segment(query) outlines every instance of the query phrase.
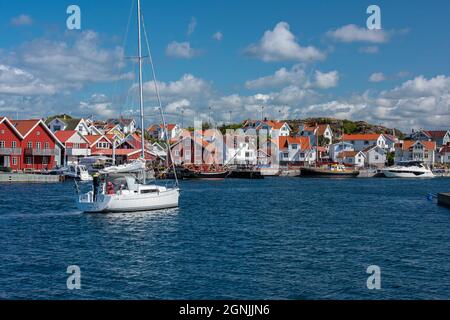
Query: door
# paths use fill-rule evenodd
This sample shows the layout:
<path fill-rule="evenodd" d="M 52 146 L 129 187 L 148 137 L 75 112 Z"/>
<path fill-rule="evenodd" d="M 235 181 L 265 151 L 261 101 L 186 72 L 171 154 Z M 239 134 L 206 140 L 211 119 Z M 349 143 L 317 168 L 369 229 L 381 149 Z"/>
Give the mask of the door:
<path fill-rule="evenodd" d="M 6 168 L 9 168 L 10 166 L 10 157 L 8 156 L 4 156 L 3 166 Z"/>

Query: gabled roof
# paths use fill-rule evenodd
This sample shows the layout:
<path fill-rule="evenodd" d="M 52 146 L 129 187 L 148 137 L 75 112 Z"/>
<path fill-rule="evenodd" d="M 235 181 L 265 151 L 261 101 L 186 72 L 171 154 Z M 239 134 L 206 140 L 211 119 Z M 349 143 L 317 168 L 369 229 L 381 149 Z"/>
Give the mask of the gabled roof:
<path fill-rule="evenodd" d="M 303 131 L 308 132 L 315 132 L 316 128 L 318 129 L 318 134 L 319 136 L 323 136 L 326 130 L 329 126 L 328 124 L 321 124 L 317 126 L 312 126 L 304 125 L 303 130 Z"/>
<path fill-rule="evenodd" d="M 311 149 L 310 139 L 307 137 L 293 137 L 287 136 L 289 137 L 279 137 L 278 140 L 278 145 L 279 149 L 284 149 L 288 148 L 289 145 L 297 144 L 299 145 L 301 150 L 306 150 Z"/>
<path fill-rule="evenodd" d="M 436 148 L 436 142 L 432 141 L 418 141 L 408 140 L 406 141 L 405 141 L 401 144 L 397 144 L 400 145 L 401 145 L 402 150 L 406 150 L 404 151 L 411 149 L 415 144 L 419 144 L 420 143 L 428 150 L 435 150 Z"/>
<path fill-rule="evenodd" d="M 0 117 L 0 124 L 4 122 L 15 132 L 20 139 L 23 139 L 23 136 L 20 131 L 18 131 L 16 127 L 14 125 L 8 118 L 4 117 Z"/>
<path fill-rule="evenodd" d="M 338 158 L 342 159 L 345 158 L 352 158 L 357 156 L 360 152 L 358 151 L 342 151 L 342 153 L 341 151 L 337 157 Z"/>
<path fill-rule="evenodd" d="M 440 131 L 423 130 L 422 131 L 422 132 L 432 139 L 436 140 L 437 139 L 443 139 L 447 133 L 449 131 L 438 130 Z"/>
<path fill-rule="evenodd" d="M 75 130 L 71 130 L 67 131 L 57 131 L 55 134 L 56 137 L 63 143 L 64 143 L 72 137 L 73 135 L 79 133 Z"/>
<path fill-rule="evenodd" d="M 38 125 L 41 125 L 48 134 L 52 137 L 53 137 L 57 144 L 59 144 L 64 149 L 64 145 L 55 135 L 48 127 L 42 119 L 34 119 L 32 120 L 16 120 L 12 122 L 11 122 L 14 126 L 20 133 L 21 134 L 23 139 L 27 137 Z"/>
<path fill-rule="evenodd" d="M 382 135 L 380 134 L 344 134 L 343 136 L 343 140 L 346 141 L 361 141 L 359 140 L 368 141 L 376 141 Z"/>
<path fill-rule="evenodd" d="M 84 136 L 89 142 L 90 146 L 92 146 L 96 144 L 99 141 L 104 138 L 105 139 L 110 143 L 112 143 L 111 142 L 107 136 L 101 135 L 88 135 Z"/>

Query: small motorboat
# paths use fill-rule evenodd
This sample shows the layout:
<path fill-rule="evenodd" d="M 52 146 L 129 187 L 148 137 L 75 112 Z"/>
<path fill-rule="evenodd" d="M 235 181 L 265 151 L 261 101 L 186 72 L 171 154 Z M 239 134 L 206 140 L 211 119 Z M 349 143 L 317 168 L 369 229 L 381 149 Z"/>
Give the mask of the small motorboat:
<path fill-rule="evenodd" d="M 427 165 L 420 161 L 403 161 L 405 162 L 400 162 L 393 166 L 382 170 L 382 171 L 387 178 L 433 178 L 436 176 Z"/>
<path fill-rule="evenodd" d="M 352 168 L 348 168 L 341 164 L 332 164 L 325 167 L 302 167 L 300 171 L 300 177 L 321 177 L 334 178 L 332 177 L 339 178 L 353 178 L 359 176 L 359 171 Z"/>
<path fill-rule="evenodd" d="M 71 164 L 61 170 L 61 174 L 67 178 L 72 179 L 76 179 L 82 181 L 92 181 L 93 179 L 91 175 L 89 173 L 86 167 L 82 165 Z"/>

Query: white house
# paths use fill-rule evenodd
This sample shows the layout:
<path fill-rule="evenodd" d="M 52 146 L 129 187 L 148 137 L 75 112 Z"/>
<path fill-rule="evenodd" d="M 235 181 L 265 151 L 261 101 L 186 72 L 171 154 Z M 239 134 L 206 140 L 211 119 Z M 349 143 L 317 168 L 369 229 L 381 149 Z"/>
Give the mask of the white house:
<path fill-rule="evenodd" d="M 166 140 L 165 132 L 163 124 L 158 124 L 160 125 L 154 124 L 156 125 L 151 125 L 147 130 L 148 135 L 153 139 L 163 141 L 161 140 Z M 180 134 L 182 130 L 181 126 L 177 124 L 168 124 L 166 125 L 168 136 L 169 136 L 169 140 L 177 138 Z"/>
<path fill-rule="evenodd" d="M 422 130 L 415 131 L 411 134 L 411 138 L 412 140 L 423 141 L 434 141 L 438 147 L 440 146 L 447 145 L 450 141 L 450 130 L 434 131 L 430 130 L 426 130 L 420 129 Z"/>
<path fill-rule="evenodd" d="M 322 137 L 327 140 L 325 144 L 330 146 L 333 142 L 333 132 L 331 128 L 328 124 L 323 124 L 315 126 L 309 126 L 305 124 L 301 124 L 299 128 L 299 135 L 302 136 L 309 137 L 312 145 L 316 145 L 316 139 L 318 139 Z"/>
<path fill-rule="evenodd" d="M 55 133 L 55 136 L 63 143 L 65 147 L 63 157 L 63 164 L 77 164 L 80 159 L 91 155 L 91 151 L 90 144 L 86 137 L 79 132 L 75 130 L 60 130 Z"/>
<path fill-rule="evenodd" d="M 329 146 L 329 153 L 330 159 L 334 162 L 338 162 L 338 156 L 341 152 L 348 151 L 355 151 L 354 146 L 353 144 L 346 142 L 338 142 L 340 143 L 335 143 Z"/>
<path fill-rule="evenodd" d="M 381 134 L 343 134 L 343 141 L 347 142 L 353 145 L 355 151 L 361 151 L 365 149 L 370 146 L 379 146 L 380 148 L 387 149 L 389 148 L 385 136 Z"/>
<path fill-rule="evenodd" d="M 309 163 L 316 161 L 316 154 L 315 149 L 311 146 L 310 141 L 308 137 L 278 137 L 276 141 L 278 146 L 279 154 L 279 159 L 281 162 L 300 163 L 308 162 Z"/>
<path fill-rule="evenodd" d="M 54 133 L 58 132 L 59 131 L 72 131 L 74 130 L 79 132 L 84 136 L 92 134 L 88 124 L 85 119 L 60 118 L 56 118 L 46 123 L 50 130 Z"/>
<path fill-rule="evenodd" d="M 120 131 L 124 134 L 126 135 L 134 133 L 136 130 L 136 121 L 133 119 L 120 117 L 119 119 L 109 119 L 106 121 L 107 125 L 119 125 L 120 127 Z"/>
<path fill-rule="evenodd" d="M 380 146 L 370 146 L 363 150 L 364 155 L 365 153 L 366 159 L 366 165 L 369 167 L 384 167 L 386 163 L 387 157 L 387 150 L 379 147 Z"/>
<path fill-rule="evenodd" d="M 226 134 L 224 137 L 225 140 L 224 145 L 224 153 L 223 153 L 225 157 L 224 162 L 226 164 L 236 164 L 240 165 L 247 164 L 257 164 L 258 160 L 257 137 L 254 135 L 244 135 L 243 130 L 239 130 L 233 134 Z"/>
<path fill-rule="evenodd" d="M 399 144 L 399 139 L 395 136 L 387 134 L 383 134 L 383 135 L 385 139 L 386 146 L 385 149 L 389 152 L 395 152 L 395 146 L 398 142 Z"/>
<path fill-rule="evenodd" d="M 364 167 L 365 165 L 366 160 L 366 156 L 364 152 L 360 151 L 344 151 L 340 153 L 339 153 L 337 157 L 337 159 L 340 163 L 341 161 L 346 165 L 358 167 Z"/>
<path fill-rule="evenodd" d="M 450 164 L 450 144 L 446 144 L 448 145 L 443 146 L 440 150 L 439 154 L 440 158 L 440 163 L 445 164 Z"/>
<path fill-rule="evenodd" d="M 243 128 L 246 131 L 250 129 L 255 129 L 258 134 L 260 130 L 266 130 L 268 135 L 275 140 L 279 137 L 285 137 L 290 136 L 292 130 L 289 125 L 285 122 L 276 121 L 268 120 L 261 121 L 257 120 L 255 121 L 253 120 L 249 120 L 244 123 Z"/>
<path fill-rule="evenodd" d="M 416 141 L 408 140 L 403 142 L 396 145 L 395 154 L 395 162 L 406 161 L 421 161 L 430 165 L 434 163 L 435 161 L 436 142 L 432 141 Z"/>

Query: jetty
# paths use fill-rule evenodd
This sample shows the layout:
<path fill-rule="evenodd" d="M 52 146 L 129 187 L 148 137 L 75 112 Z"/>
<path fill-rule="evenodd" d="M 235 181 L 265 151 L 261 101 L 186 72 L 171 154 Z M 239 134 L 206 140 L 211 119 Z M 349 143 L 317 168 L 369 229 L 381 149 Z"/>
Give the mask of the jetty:
<path fill-rule="evenodd" d="M 0 183 L 56 183 L 64 181 L 65 177 L 60 175 L 47 175 L 39 174 L 19 173 L 0 173 Z"/>
<path fill-rule="evenodd" d="M 438 204 L 445 207 L 450 208 L 450 192 L 448 193 L 439 193 L 438 196 Z"/>

